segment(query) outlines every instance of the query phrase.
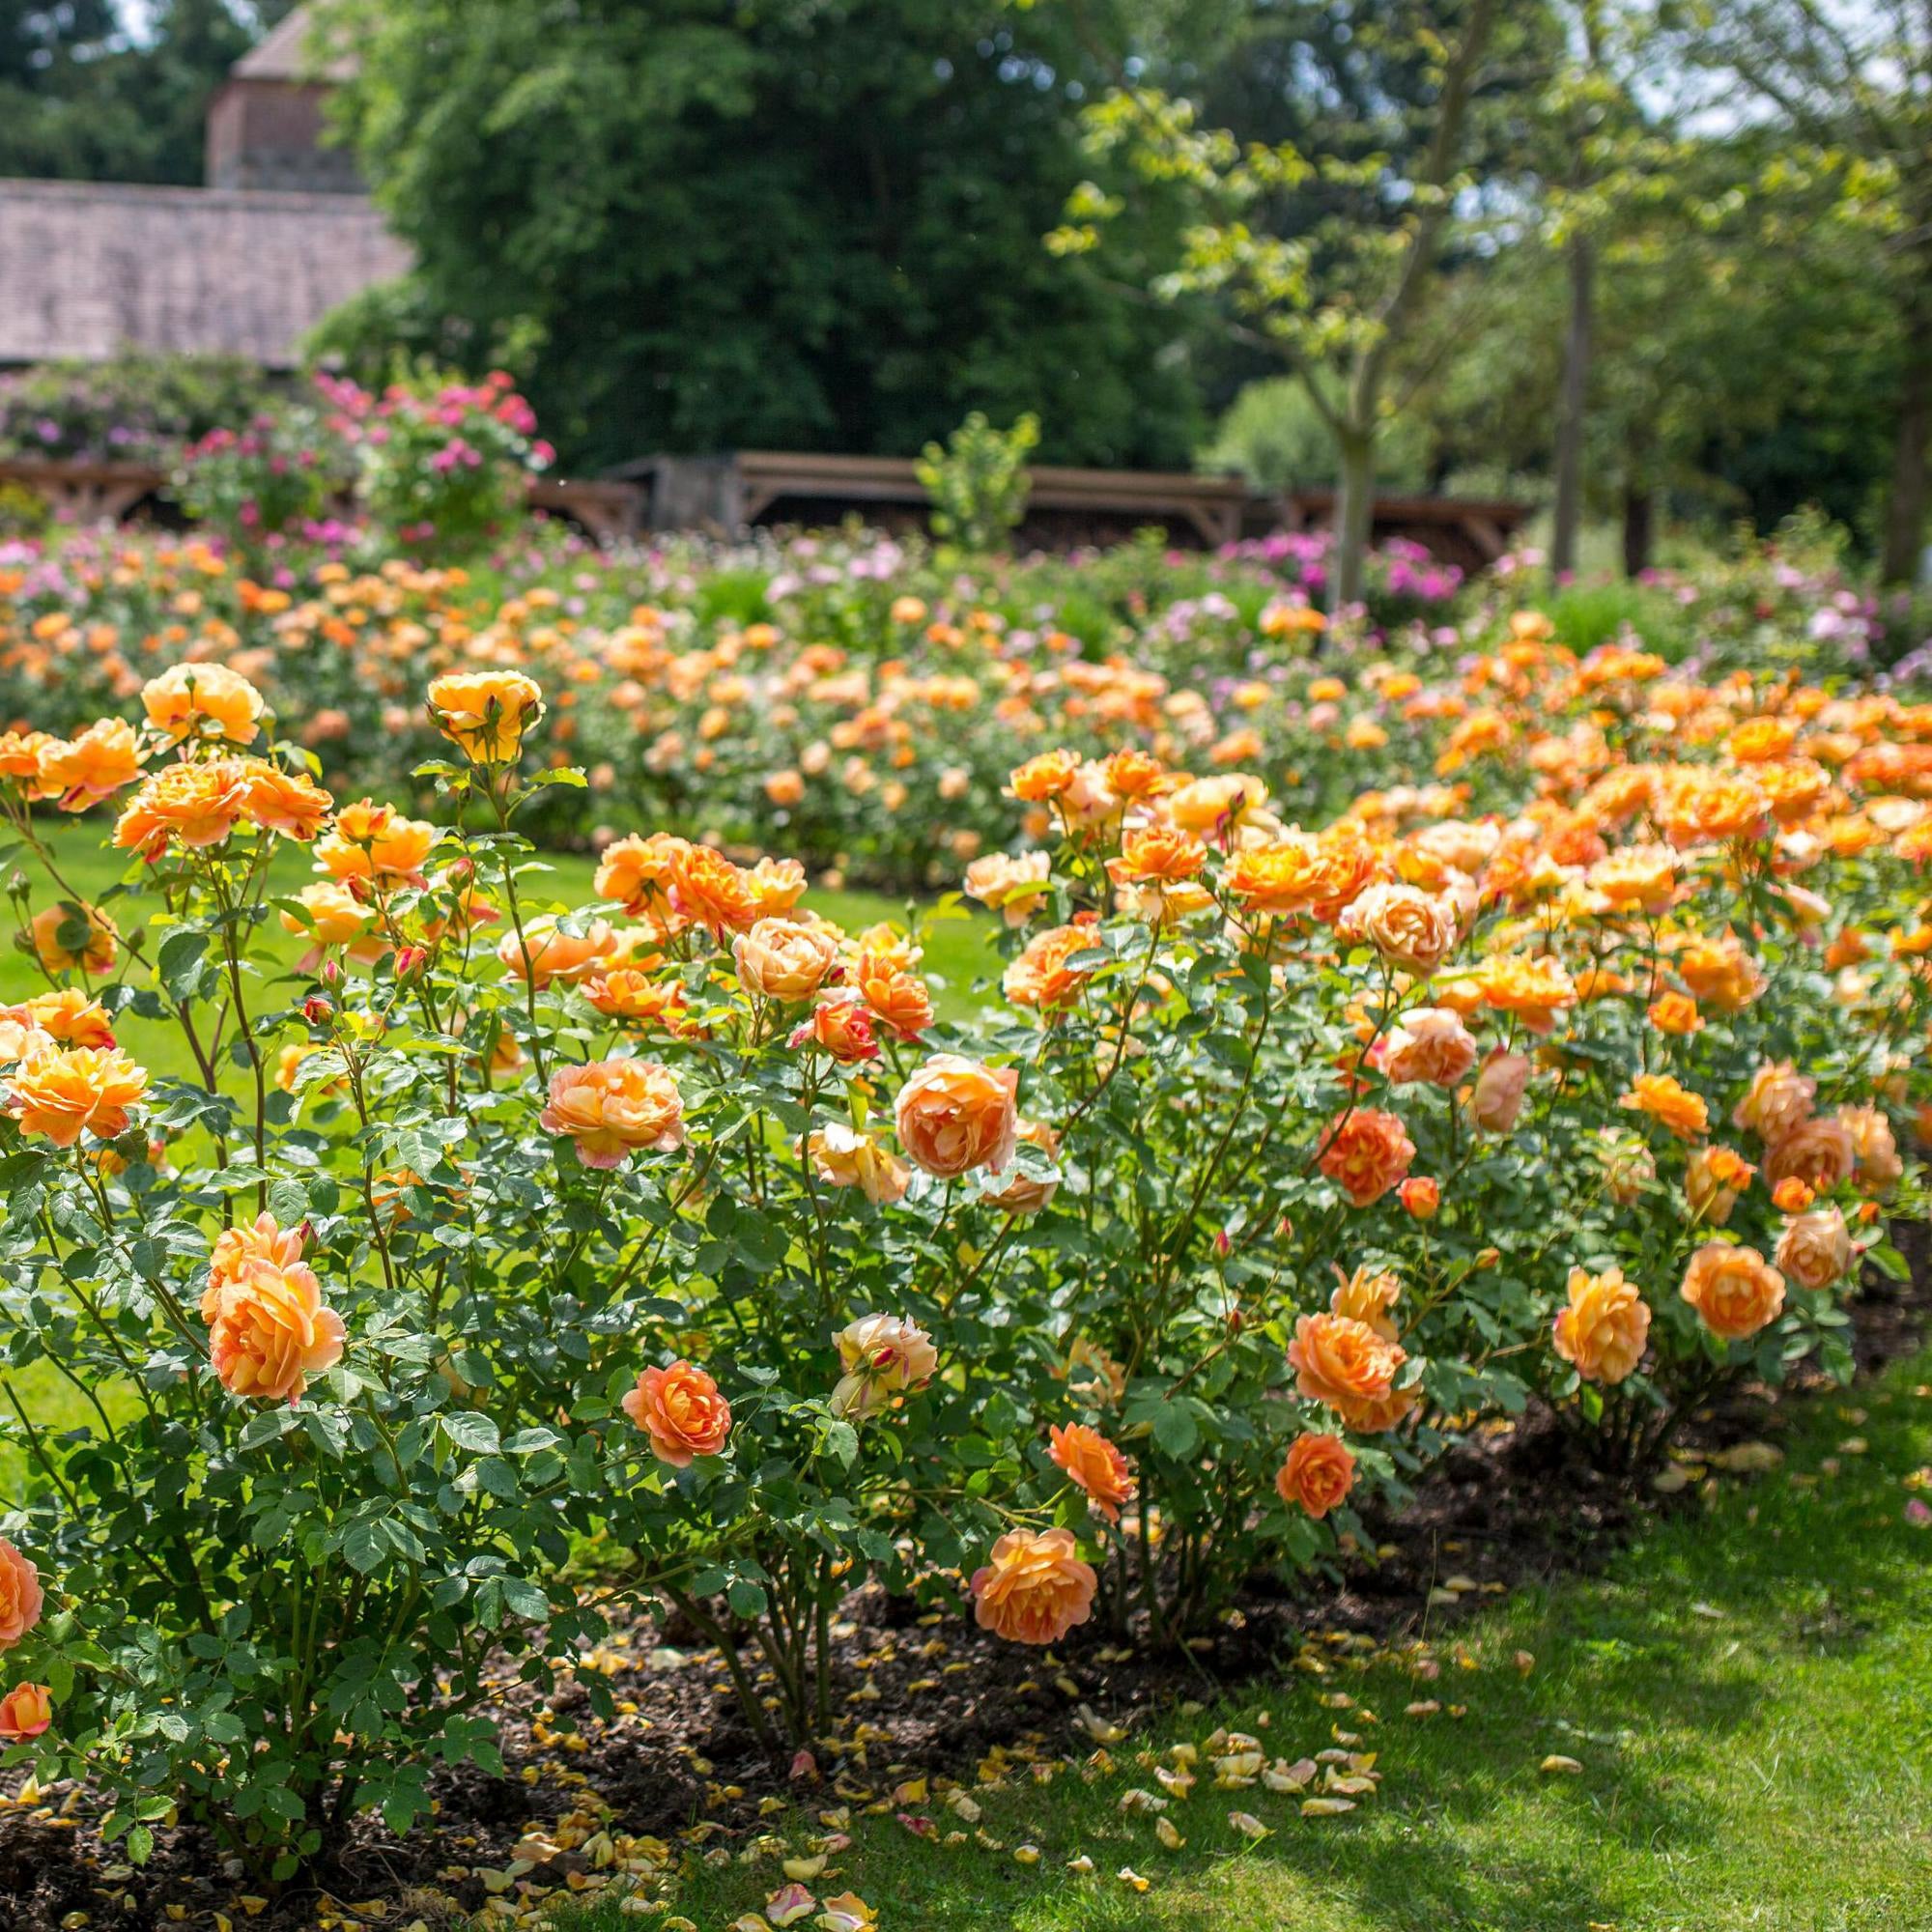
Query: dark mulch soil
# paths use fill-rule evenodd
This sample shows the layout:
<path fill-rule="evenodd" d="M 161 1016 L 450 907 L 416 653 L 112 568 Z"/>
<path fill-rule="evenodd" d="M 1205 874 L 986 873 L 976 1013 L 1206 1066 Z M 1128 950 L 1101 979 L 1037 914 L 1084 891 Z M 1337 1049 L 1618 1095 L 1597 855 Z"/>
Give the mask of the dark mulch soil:
<path fill-rule="evenodd" d="M 825 1802 L 882 1796 L 895 1781 L 927 1771 L 966 1776 L 988 1751 L 1054 1753 L 1092 1747 L 1078 1707 L 1117 1719 L 1145 1707 L 1208 1695 L 1268 1671 L 1309 1633 L 1350 1632 L 1382 1643 L 1439 1629 L 1459 1612 L 1429 1594 L 1458 1572 L 1480 1582 L 1460 1601 L 1474 1605 L 1520 1585 L 1600 1566 L 1644 1517 L 1674 1504 L 1596 1473 L 1552 1416 L 1535 1410 L 1512 1427 L 1477 1436 L 1447 1455 L 1399 1515 L 1368 1524 L 1383 1554 L 1350 1565 L 1329 1589 L 1297 1597 L 1259 1581 L 1239 1608 L 1189 1650 L 1178 1653 L 1083 1629 L 1049 1657 L 994 1641 L 958 1614 L 939 1617 L 870 1588 L 853 1596 L 836 1632 L 835 1702 L 851 1753 L 820 1753 Z M 359 1819 L 325 1882 L 271 1900 L 243 1921 L 251 1932 L 295 1932 L 340 1913 L 374 1929 L 479 1908 L 488 1894 L 481 1869 L 501 1870 L 526 1833 L 545 1833 L 573 1812 L 604 1821 L 611 1834 L 668 1838 L 708 1821 L 723 1843 L 753 1827 L 760 1799 L 797 1789 L 773 1768 L 734 1705 L 717 1654 L 684 1649 L 645 1620 L 620 1629 L 589 1663 L 605 1671 L 621 1715 L 608 1727 L 594 1719 L 575 1683 L 547 1698 L 509 1683 L 497 1702 L 505 1777 L 464 1767 L 437 1775 L 438 1827 L 399 1840 L 373 1819 Z M 187 1830 L 159 1833 L 152 1861 L 136 1873 L 93 1833 L 86 1794 L 61 1788 L 31 1808 L 0 1802 L 0 1932 L 54 1932 L 78 1912 L 90 1926 L 158 1932 L 173 1924 L 207 1925 L 248 1889 L 205 1836 Z M 1909 1287 L 1873 1274 L 1852 1310 L 1857 1366 L 1866 1374 L 1917 1347 L 1932 1313 L 1932 1233 L 1918 1227 L 1893 1231 L 1913 1265 Z M 1781 1393 L 1747 1384 L 1695 1417 L 1680 1440 L 1704 1452 L 1781 1434 L 1791 1397 L 1833 1386 L 1803 1369 Z M 590 1861 L 575 1850 L 543 1862 L 531 1881 L 559 1886 Z M 386 1900 L 385 1914 L 355 1915 L 355 1903 Z"/>

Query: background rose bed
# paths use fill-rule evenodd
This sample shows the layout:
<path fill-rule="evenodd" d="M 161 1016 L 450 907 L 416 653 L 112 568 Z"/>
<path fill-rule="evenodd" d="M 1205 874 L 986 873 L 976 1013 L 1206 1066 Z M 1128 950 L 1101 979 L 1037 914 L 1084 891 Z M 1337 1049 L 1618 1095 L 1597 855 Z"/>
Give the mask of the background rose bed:
<path fill-rule="evenodd" d="M 1035 608 L 1054 567 L 958 566 L 853 537 L 770 554 L 754 585 L 701 552 L 624 563 L 539 552 L 487 592 L 446 568 L 307 558 L 255 574 L 199 546 L 73 541 L 11 562 L 5 587 L 21 728 L 0 741 L 19 928 L 46 989 L 5 1013 L 6 1365 L 60 1375 L 95 1407 L 57 1438 L 12 1410 L 33 1474 L 0 1544 L 3 1762 L 91 1779 L 137 1861 L 162 1819 L 204 1821 L 269 1880 L 322 1858 L 358 1806 L 409 1827 L 438 1761 L 494 1762 L 482 1664 L 506 1652 L 539 1685 L 620 1598 L 672 1605 L 716 1641 L 776 1762 L 834 1724 L 826 1631 L 837 1603 L 867 1577 L 1035 1644 L 1088 1621 L 1182 1642 L 1258 1568 L 1309 1569 L 1358 1531 L 1356 1494 L 1398 1491 L 1458 1435 L 1539 1394 L 1615 1469 L 1641 1474 L 1687 1406 L 1814 1351 L 1835 1366 L 1858 1256 L 1898 1271 L 1878 1213 L 1922 1209 L 1909 1147 L 1922 1123 L 1932 713 L 1877 689 L 1801 683 L 1786 664 L 1833 593 L 1803 574 L 1748 605 L 1703 591 L 1698 662 L 1679 668 L 1619 638 L 1578 653 L 1545 615 L 1471 605 L 1446 639 L 1293 657 L 1315 624 L 1281 579 L 1132 553 L 1093 563 L 1102 650 L 1132 626 L 1134 664 L 1098 661 Z M 744 839 L 896 871 L 957 870 L 1010 953 L 997 1004 L 934 1016 L 918 926 L 844 932 L 804 909 L 805 868 Z M 591 836 L 605 822 L 592 904 L 554 903 L 527 832 Z M 112 894 L 69 883 L 62 820 L 91 813 L 128 869 Z M 613 1583 L 579 1596 L 568 1565 L 590 1539 Z M 349 726 L 293 703 L 298 661 Z M 181 1037 L 169 1074 L 130 1050 L 164 1027 Z"/>

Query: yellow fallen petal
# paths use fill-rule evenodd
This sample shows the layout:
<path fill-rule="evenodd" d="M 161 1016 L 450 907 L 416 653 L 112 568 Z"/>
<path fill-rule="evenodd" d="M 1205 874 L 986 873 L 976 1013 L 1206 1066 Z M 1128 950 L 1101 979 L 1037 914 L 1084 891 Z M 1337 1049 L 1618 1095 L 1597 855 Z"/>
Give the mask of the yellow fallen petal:
<path fill-rule="evenodd" d="M 1117 1874 L 1118 1878 L 1138 1892 L 1144 1892 L 1149 1889 L 1151 1881 L 1133 1871 L 1131 1867 L 1122 1866 Z"/>
<path fill-rule="evenodd" d="M 1155 1834 L 1161 1845 L 1172 1852 L 1184 1847 L 1185 1839 L 1169 1818 L 1161 1816 L 1156 1818 L 1154 1827 Z"/>
<path fill-rule="evenodd" d="M 1251 1813 L 1236 1810 L 1228 1814 L 1229 1823 L 1238 1833 L 1251 1840 L 1259 1840 L 1269 1834 L 1269 1829 Z"/>
<path fill-rule="evenodd" d="M 1038 1863 L 1041 1854 L 1037 1847 L 1029 1843 L 1015 1847 L 1012 1854 L 1014 1861 L 1026 1866 L 1032 1866 Z"/>
<path fill-rule="evenodd" d="M 1339 1815 L 1356 1809 L 1353 1800 L 1336 1797 L 1311 1797 L 1303 1801 L 1300 1809 L 1304 1817 L 1323 1817 Z"/>
<path fill-rule="evenodd" d="M 1580 1775 L 1585 1767 L 1573 1757 L 1552 1753 L 1543 1759 L 1539 1768 L 1545 1774 Z"/>

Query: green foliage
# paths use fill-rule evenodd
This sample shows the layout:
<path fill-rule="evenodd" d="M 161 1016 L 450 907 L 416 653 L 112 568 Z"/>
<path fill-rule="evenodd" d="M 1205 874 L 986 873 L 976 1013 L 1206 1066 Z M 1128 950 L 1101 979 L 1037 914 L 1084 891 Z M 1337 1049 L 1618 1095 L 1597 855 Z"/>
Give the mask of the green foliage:
<path fill-rule="evenodd" d="M 975 554 L 1003 548 L 1023 519 L 1030 488 L 1026 460 L 1040 439 L 1038 418 L 1024 413 L 1005 432 L 993 428 L 983 413 L 976 411 L 950 436 L 945 446 L 928 441 L 915 469 L 930 502 L 933 533 Z"/>
<path fill-rule="evenodd" d="M 1037 246 L 1079 170 L 1074 82 L 1098 83 L 1062 9 L 1010 10 L 992 0 L 862 0 L 833 8 L 787 3 L 750 11 L 721 0 L 640 9 L 626 0 L 591 0 L 563 16 L 512 0 L 354 0 L 339 15 L 366 55 L 344 110 L 382 204 L 419 258 L 412 312 L 454 319 L 474 372 L 510 329 L 534 345 L 528 391 L 570 463 L 592 467 L 652 451 L 770 446 L 910 453 L 977 406 L 1001 418 L 1037 412 L 1053 459 L 1124 465 L 1181 462 L 1194 439 L 1194 409 L 1176 318 L 1150 313 L 1091 270 L 1059 271 Z"/>
<path fill-rule="evenodd" d="M 217 430 L 233 430 L 252 419 L 273 396 L 272 385 L 258 365 L 239 356 L 127 352 L 102 362 L 57 361 L 0 378 L 0 455 L 168 463 L 186 445 Z"/>
<path fill-rule="evenodd" d="M 1258 490 L 1276 492 L 1301 487 L 1326 488 L 1333 484 L 1335 465 L 1333 436 L 1300 379 L 1274 376 L 1248 384 L 1221 417 L 1210 441 L 1200 452 L 1201 467 L 1240 473 Z M 1393 493 L 1420 493 L 1428 484 L 1432 437 L 1429 424 L 1414 415 L 1391 420 L 1378 440 L 1375 459 L 1378 487 Z"/>

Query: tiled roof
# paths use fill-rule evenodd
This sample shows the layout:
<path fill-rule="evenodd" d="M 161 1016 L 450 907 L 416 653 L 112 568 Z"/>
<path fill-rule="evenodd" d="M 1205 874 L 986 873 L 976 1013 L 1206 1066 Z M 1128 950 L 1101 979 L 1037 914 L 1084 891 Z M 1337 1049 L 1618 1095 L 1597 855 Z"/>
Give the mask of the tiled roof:
<path fill-rule="evenodd" d="M 0 365 L 68 357 L 101 359 L 128 346 L 158 351 L 230 352 L 274 366 L 292 365 L 299 339 L 325 313 L 364 287 L 405 271 L 411 258 L 365 198 L 346 194 L 238 191 L 0 179 Z"/>
<path fill-rule="evenodd" d="M 311 43 L 311 24 L 307 6 L 298 6 L 229 71 L 232 78 L 287 81 L 340 81 L 353 77 L 356 64 L 351 55 L 324 61 Z"/>

